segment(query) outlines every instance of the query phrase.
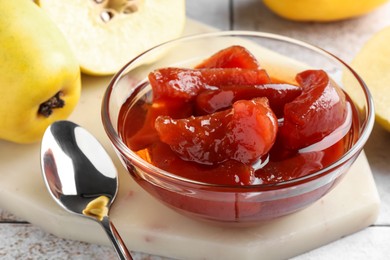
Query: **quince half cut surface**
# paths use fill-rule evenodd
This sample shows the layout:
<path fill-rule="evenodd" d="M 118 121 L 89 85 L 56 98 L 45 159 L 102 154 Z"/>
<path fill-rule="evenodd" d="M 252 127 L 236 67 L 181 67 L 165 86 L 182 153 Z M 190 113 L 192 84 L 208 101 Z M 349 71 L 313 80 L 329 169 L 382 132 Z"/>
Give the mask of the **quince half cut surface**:
<path fill-rule="evenodd" d="M 296 21 L 306 21 L 329 22 L 356 17 L 368 13 L 388 1 L 389 0 L 263 0 L 264 4 L 272 11 L 283 18 Z"/>
<path fill-rule="evenodd" d="M 152 47 L 163 42 L 179 37 L 183 33 L 185 22 L 185 0 L 65 0 L 39 0 L 38 3 L 42 9 L 46 11 L 65 35 L 69 42 L 79 61 L 82 72 L 94 75 L 112 75 L 133 58 Z"/>
<path fill-rule="evenodd" d="M 379 124 L 383 126 L 386 130 L 390 131 L 390 50 L 389 46 L 390 40 L 390 26 L 379 31 L 370 38 L 363 46 L 352 61 L 351 66 L 362 78 L 369 89 L 373 99 L 375 108 L 376 120 Z"/>

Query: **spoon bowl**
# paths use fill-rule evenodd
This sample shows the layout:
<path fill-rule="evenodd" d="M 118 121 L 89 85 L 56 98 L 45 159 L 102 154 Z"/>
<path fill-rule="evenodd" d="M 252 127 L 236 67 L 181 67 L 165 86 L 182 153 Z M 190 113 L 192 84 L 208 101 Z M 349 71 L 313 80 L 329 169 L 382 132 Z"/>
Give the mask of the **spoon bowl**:
<path fill-rule="evenodd" d="M 101 225 L 110 239 L 120 259 L 132 259 L 130 254 L 116 229 L 110 220 L 108 215 L 110 207 L 116 197 L 118 189 L 118 182 L 117 171 L 111 159 L 100 143 L 86 130 L 80 126 L 72 122 L 63 120 L 55 122 L 47 128 L 43 137 L 41 145 L 41 164 L 44 181 L 53 199 L 63 208 L 67 211 L 97 221 Z"/>

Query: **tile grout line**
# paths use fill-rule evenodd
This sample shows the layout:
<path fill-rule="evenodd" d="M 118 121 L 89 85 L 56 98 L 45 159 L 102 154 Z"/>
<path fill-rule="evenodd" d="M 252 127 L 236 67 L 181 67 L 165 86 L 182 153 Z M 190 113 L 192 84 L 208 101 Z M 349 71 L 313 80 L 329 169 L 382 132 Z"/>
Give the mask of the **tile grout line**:
<path fill-rule="evenodd" d="M 1 222 L 0 220 L 0 225 L 5 224 L 24 224 L 33 225 L 30 222 L 26 221 L 9 220 L 2 220 Z M 390 223 L 388 224 L 372 224 L 366 227 L 376 228 L 377 227 L 381 228 L 379 227 L 390 227 Z"/>
<path fill-rule="evenodd" d="M 6 220 L 2 220 L 4 221 L 0 221 L 0 225 L 5 224 L 28 224 L 30 225 L 31 223 L 27 221 L 20 221 Z"/>
<path fill-rule="evenodd" d="M 229 0 L 229 30 L 233 30 L 234 28 L 234 14 L 233 1 L 235 0 Z"/>
<path fill-rule="evenodd" d="M 378 228 L 382 227 L 390 227 L 390 224 L 373 224 L 367 227 L 371 227 L 373 228 L 380 227 Z"/>

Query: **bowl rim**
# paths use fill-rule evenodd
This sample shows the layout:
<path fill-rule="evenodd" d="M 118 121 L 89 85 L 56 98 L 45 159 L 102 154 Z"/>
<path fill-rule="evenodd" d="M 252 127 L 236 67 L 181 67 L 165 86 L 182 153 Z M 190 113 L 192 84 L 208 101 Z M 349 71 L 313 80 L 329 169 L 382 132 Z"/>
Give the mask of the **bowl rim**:
<path fill-rule="evenodd" d="M 180 37 L 157 45 L 143 52 L 131 60 L 120 69 L 112 78 L 103 96 L 101 108 L 101 119 L 107 135 L 115 148 L 135 166 L 155 175 L 176 181 L 183 182 L 189 185 L 203 186 L 204 188 L 211 187 L 225 189 L 239 189 L 255 191 L 275 190 L 301 184 L 313 179 L 316 179 L 341 166 L 348 161 L 356 159 L 369 137 L 373 128 L 375 119 L 374 106 L 372 96 L 367 86 L 361 77 L 345 62 L 333 54 L 324 49 L 304 41 L 298 40 L 293 38 L 272 33 L 240 30 L 229 30 L 206 33 L 199 33 Z M 237 185 L 215 184 L 202 182 L 182 177 L 161 169 L 145 161 L 129 148 L 124 143 L 112 125 L 108 108 L 112 91 L 116 84 L 130 65 L 142 58 L 146 54 L 158 48 L 172 44 L 194 40 L 202 38 L 217 37 L 225 37 L 232 36 L 237 37 L 241 36 L 266 38 L 285 42 L 289 43 L 312 50 L 337 62 L 349 71 L 357 81 L 364 92 L 367 117 L 365 122 L 361 127 L 361 133 L 358 139 L 354 145 L 336 161 L 324 168 L 311 174 L 285 181 L 267 184 Z"/>

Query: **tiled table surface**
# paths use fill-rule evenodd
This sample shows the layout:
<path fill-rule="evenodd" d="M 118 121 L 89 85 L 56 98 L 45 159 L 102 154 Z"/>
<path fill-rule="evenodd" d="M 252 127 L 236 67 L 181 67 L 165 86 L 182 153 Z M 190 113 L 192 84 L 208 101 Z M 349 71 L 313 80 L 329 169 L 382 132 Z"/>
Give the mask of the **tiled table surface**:
<path fill-rule="evenodd" d="M 365 16 L 350 20 L 325 24 L 315 23 L 300 23 L 284 20 L 274 15 L 262 4 L 261 0 L 187 0 L 187 16 L 222 30 L 252 30 L 276 33 L 292 37 L 309 42 L 330 51 L 349 63 L 367 39 L 377 31 L 386 26 L 390 26 L 390 3 Z M 311 259 L 388 259 L 390 252 L 390 147 L 390 134 L 376 124 L 365 149 L 378 189 L 382 203 L 380 215 L 376 223 L 364 230 L 302 255 L 294 258 L 298 260 Z M 117 259 L 111 247 L 100 246 L 81 242 L 62 239 L 51 235 L 6 211 L 0 209 L 0 259 Z M 160 257 L 147 255 L 140 253 L 135 253 L 135 259 L 161 259 Z"/>

